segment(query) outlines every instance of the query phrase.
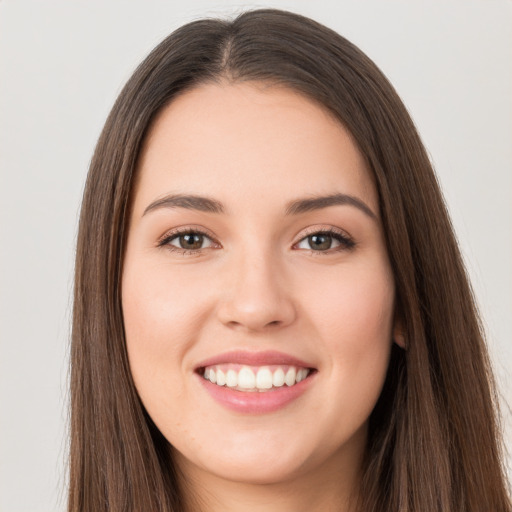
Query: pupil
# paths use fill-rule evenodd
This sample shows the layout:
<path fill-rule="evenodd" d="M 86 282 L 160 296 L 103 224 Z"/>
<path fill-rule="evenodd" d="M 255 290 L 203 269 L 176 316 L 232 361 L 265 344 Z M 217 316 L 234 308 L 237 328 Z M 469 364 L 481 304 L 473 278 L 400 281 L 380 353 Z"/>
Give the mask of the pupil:
<path fill-rule="evenodd" d="M 199 234 L 188 234 L 180 236 L 180 244 L 182 248 L 189 249 L 197 249 L 201 248 L 203 240 L 203 236 Z"/>
<path fill-rule="evenodd" d="M 330 248 L 332 243 L 332 238 L 328 235 L 320 235 L 310 235 L 309 240 L 310 246 L 315 250 L 325 250 Z"/>

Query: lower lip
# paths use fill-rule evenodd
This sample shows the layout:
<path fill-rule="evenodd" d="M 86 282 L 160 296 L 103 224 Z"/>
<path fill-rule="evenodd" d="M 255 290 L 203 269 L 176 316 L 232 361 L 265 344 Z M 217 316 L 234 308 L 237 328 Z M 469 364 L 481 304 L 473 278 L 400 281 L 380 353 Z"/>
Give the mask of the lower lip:
<path fill-rule="evenodd" d="M 284 386 L 263 392 L 246 392 L 235 390 L 225 386 L 219 386 L 210 382 L 201 376 L 198 376 L 205 389 L 214 400 L 231 410 L 242 413 L 253 414 L 260 414 L 273 412 L 283 408 L 298 398 L 307 391 L 314 378 L 315 372 L 300 382 L 292 386 Z"/>

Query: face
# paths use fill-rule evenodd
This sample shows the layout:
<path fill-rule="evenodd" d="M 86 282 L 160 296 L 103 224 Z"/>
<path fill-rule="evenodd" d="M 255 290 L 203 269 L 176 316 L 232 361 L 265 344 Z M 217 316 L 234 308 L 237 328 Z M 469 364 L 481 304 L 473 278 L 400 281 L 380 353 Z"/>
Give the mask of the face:
<path fill-rule="evenodd" d="M 332 468 L 358 468 L 365 444 L 367 420 L 379 396 L 386 373 L 393 334 L 394 285 L 380 223 L 377 194 L 366 164 L 348 132 L 321 107 L 291 90 L 256 83 L 231 85 L 207 84 L 182 94 L 161 112 L 147 138 L 139 163 L 122 278 L 122 300 L 128 355 L 134 382 L 147 412 L 174 449 L 175 456 L 184 473 L 235 481 L 267 483 L 289 480 L 301 476 L 332 472 Z"/>

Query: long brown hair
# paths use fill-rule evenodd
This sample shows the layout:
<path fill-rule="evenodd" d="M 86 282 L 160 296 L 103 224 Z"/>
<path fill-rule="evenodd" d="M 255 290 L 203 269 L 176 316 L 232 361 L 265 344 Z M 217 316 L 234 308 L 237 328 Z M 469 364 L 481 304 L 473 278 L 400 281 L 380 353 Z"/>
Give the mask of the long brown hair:
<path fill-rule="evenodd" d="M 372 61 L 350 42 L 324 26 L 299 15 L 276 10 L 260 10 L 244 13 L 232 21 L 200 20 L 181 27 L 161 43 L 137 69 L 120 94 L 106 122 L 92 160 L 83 199 L 77 249 L 71 363 L 71 430 L 69 512 L 181 511 L 184 507 L 168 444 L 144 410 L 132 382 L 125 347 L 120 291 L 123 256 L 130 202 L 139 151 L 152 120 L 160 110 L 182 91 L 209 81 L 264 81 L 298 90 L 331 111 L 352 134 L 374 175 L 389 256 L 394 274 L 400 319 L 406 335 L 406 351 L 394 346 L 385 387 L 370 420 L 368 447 L 364 465 L 360 508 L 366 512 L 508 512 L 512 511 L 503 473 L 495 391 L 477 310 L 439 187 L 424 148 L 409 115 L 391 85 Z"/>

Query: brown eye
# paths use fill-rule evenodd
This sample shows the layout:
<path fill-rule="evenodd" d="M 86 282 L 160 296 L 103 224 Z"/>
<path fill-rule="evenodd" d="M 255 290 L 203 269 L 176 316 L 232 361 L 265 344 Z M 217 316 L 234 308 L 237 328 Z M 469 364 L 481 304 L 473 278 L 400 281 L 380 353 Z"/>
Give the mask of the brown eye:
<path fill-rule="evenodd" d="M 172 234 L 163 239 L 159 244 L 159 246 L 166 246 L 170 249 L 174 250 L 193 251 L 200 251 L 206 248 L 212 247 L 214 244 L 209 236 L 200 232 L 194 231 L 188 231 L 184 232 Z"/>
<path fill-rule="evenodd" d="M 310 245 L 311 249 L 316 250 L 327 250 L 331 248 L 332 244 L 332 238 L 330 235 L 322 234 L 315 234 L 307 237 L 309 245 Z"/>
<path fill-rule="evenodd" d="M 350 237 L 334 231 L 319 231 L 303 238 L 295 247 L 299 249 L 304 249 L 317 252 L 324 252 L 329 253 L 345 249 L 350 250 L 355 246 L 355 242 Z"/>
<path fill-rule="evenodd" d="M 203 243 L 204 239 L 204 236 L 200 234 L 185 234 L 180 236 L 176 239 L 179 243 L 179 246 L 184 249 L 195 250 L 202 248 Z"/>

